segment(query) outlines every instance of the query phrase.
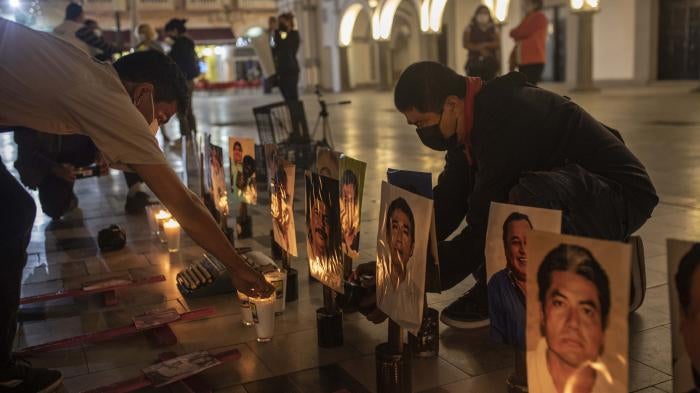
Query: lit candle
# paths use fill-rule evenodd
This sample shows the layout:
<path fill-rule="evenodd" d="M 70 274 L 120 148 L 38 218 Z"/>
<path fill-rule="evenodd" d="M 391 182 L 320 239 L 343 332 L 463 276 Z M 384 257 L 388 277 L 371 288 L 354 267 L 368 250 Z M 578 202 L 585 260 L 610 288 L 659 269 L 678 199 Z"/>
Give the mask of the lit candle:
<path fill-rule="evenodd" d="M 161 242 L 164 243 L 166 242 L 165 234 L 163 228 L 163 223 L 168 220 L 172 218 L 172 216 L 168 211 L 161 209 L 156 213 L 155 218 L 157 224 L 158 230 L 158 234 Z"/>
<path fill-rule="evenodd" d="M 156 213 L 163 207 L 160 205 L 146 205 L 147 218 L 150 230 L 153 235 L 158 235 L 158 224 L 156 218 Z"/>
<path fill-rule="evenodd" d="M 224 195 L 219 198 L 219 203 L 218 201 L 219 206 L 219 210 L 222 214 L 227 215 L 228 215 L 228 202 L 227 197 L 228 196 Z"/>
<path fill-rule="evenodd" d="M 164 230 L 169 252 L 178 252 L 180 245 L 180 226 L 177 221 L 173 219 L 169 219 L 163 223 Z"/>

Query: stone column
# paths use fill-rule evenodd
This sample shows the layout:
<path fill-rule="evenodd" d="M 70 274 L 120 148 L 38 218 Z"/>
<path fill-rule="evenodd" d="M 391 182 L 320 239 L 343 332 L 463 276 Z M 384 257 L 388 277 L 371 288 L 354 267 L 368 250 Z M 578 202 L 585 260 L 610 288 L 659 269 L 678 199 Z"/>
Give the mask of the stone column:
<path fill-rule="evenodd" d="M 581 12 L 577 14 L 578 24 L 577 51 L 577 61 L 575 85 L 572 91 L 579 92 L 592 92 L 600 90 L 593 85 L 593 20 L 594 12 Z"/>

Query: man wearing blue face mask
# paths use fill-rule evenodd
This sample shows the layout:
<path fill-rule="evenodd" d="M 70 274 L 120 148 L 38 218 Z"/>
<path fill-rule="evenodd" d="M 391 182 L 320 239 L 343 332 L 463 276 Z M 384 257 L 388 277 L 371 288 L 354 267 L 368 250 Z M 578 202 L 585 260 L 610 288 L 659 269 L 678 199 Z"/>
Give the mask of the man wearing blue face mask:
<path fill-rule="evenodd" d="M 625 145 L 619 133 L 602 124 L 569 99 L 528 84 L 524 75 L 514 72 L 487 83 L 478 78 L 464 77 L 437 62 L 420 62 L 409 66 L 401 76 L 395 88 L 395 106 L 416 129 L 422 143 L 432 149 L 446 152 L 445 167 L 434 190 L 439 256 L 443 290 L 452 287 L 472 273 L 477 284 L 462 297 L 443 310 L 441 320 L 454 328 L 475 328 L 489 324 L 485 281 L 484 248 L 489 206 L 492 201 L 563 210 L 563 233 L 619 241 L 630 241 L 630 237 L 649 217 L 658 200 L 654 187 L 643 165 Z M 450 241 L 444 241 L 466 219 L 467 227 Z M 639 259 L 640 269 L 634 269 L 643 273 L 643 261 Z M 643 296 L 643 288 L 632 296 Z M 632 279 L 642 281 L 641 275 Z"/>
<path fill-rule="evenodd" d="M 94 60 L 85 52 L 72 44 L 57 37 L 0 18 L 0 125 L 1 130 L 11 130 L 22 127 L 53 134 L 84 134 L 92 140 L 109 164 L 120 169 L 132 170 L 138 174 L 194 240 L 228 267 L 235 287 L 250 296 L 270 295 L 274 289 L 261 275 L 248 267 L 229 242 L 198 197 L 186 188 L 168 164 L 154 136 L 159 124 L 166 123 L 172 115 L 188 106 L 189 97 L 185 78 L 174 62 L 156 51 L 140 52 L 123 57 L 112 65 Z M 0 392 L 51 392 L 61 387 L 62 377 L 58 371 L 33 368 L 14 358 L 11 351 L 16 329 L 16 316 L 19 304 L 22 272 L 27 260 L 26 248 L 29 242 L 36 209 L 32 198 L 9 172 L 4 165 L 0 165 L 0 331 Z"/>

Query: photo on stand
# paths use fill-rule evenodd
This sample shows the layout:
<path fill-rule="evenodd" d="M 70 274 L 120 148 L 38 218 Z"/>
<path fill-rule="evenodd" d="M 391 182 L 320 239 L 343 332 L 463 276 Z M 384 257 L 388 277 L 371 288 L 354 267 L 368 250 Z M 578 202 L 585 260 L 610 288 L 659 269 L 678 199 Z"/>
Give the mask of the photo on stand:
<path fill-rule="evenodd" d="M 695 393 L 700 392 L 700 243 L 668 239 L 667 244 L 667 249 L 671 314 L 673 382 L 673 391 L 681 393 Z"/>
<path fill-rule="evenodd" d="M 306 171 L 305 176 L 306 195 L 305 202 L 305 215 L 307 239 L 307 252 L 309 263 L 309 269 L 311 276 L 317 279 L 324 285 L 340 293 L 344 293 L 344 260 L 342 256 L 341 246 L 339 192 L 339 184 L 338 180 L 333 179 Z"/>
<path fill-rule="evenodd" d="M 415 335 L 421 325 L 424 305 L 425 279 L 429 232 L 433 206 L 432 200 L 383 182 L 381 192 L 380 215 L 377 242 L 377 261 L 376 274 L 377 304 L 379 309 L 395 322 Z"/>
<path fill-rule="evenodd" d="M 560 233 L 562 216 L 561 211 L 529 207 L 492 202 L 490 208 L 485 249 L 490 327 L 490 337 L 495 341 L 513 346 L 520 351 L 525 351 L 526 304 L 525 299 L 527 280 L 527 264 L 529 260 L 526 248 L 529 231 L 534 230 L 556 233 Z"/>
<path fill-rule="evenodd" d="M 237 200 L 254 206 L 257 202 L 256 173 L 255 148 L 253 139 L 247 138 L 243 138 L 229 137 L 229 148 L 230 180 L 232 193 Z"/>
<path fill-rule="evenodd" d="M 295 165 L 286 162 L 279 159 L 275 165 L 276 169 L 270 185 L 271 211 L 274 241 L 285 251 L 292 256 L 296 256 L 297 252 L 293 205 L 295 181 Z"/>
<path fill-rule="evenodd" d="M 225 215 L 228 214 L 228 202 L 223 163 L 223 149 L 220 147 L 210 143 L 209 155 L 211 172 L 211 180 L 212 190 L 211 194 L 217 210 Z"/>
<path fill-rule="evenodd" d="M 387 169 L 387 178 L 389 183 L 393 185 L 430 199 L 433 199 L 432 178 L 432 173 L 393 169 Z M 426 277 L 426 292 L 436 293 L 440 293 L 442 288 L 440 274 L 437 246 L 437 239 L 434 214 L 433 212 L 430 225 L 430 230 L 428 254 Z"/>
<path fill-rule="evenodd" d="M 366 169 L 366 163 L 354 159 L 343 155 L 340 161 L 340 214 L 343 254 L 355 260 L 359 257 L 359 249 L 361 217 L 362 199 L 364 187 L 364 180 Z"/>
<path fill-rule="evenodd" d="M 210 199 L 213 193 L 212 180 L 211 153 L 211 135 L 206 133 L 205 132 L 201 138 L 200 137 L 202 145 L 201 152 L 202 158 L 201 167 L 202 173 L 201 175 L 202 191 L 203 196 L 206 197 L 208 195 Z"/>
<path fill-rule="evenodd" d="M 161 387 L 188 377 L 220 364 L 222 363 L 207 351 L 200 351 L 181 356 L 158 363 L 143 369 L 142 371 L 148 380 L 156 387 Z"/>
<path fill-rule="evenodd" d="M 278 166 L 278 155 L 277 146 L 274 144 L 265 144 L 263 148 L 264 154 L 267 186 L 269 191 L 271 190 L 271 186 Z"/>
<path fill-rule="evenodd" d="M 320 148 L 317 150 L 316 161 L 316 173 L 334 179 L 338 180 L 340 175 L 339 171 L 340 163 L 340 159 L 341 153 L 332 150 L 328 148 Z"/>
<path fill-rule="evenodd" d="M 631 248 L 629 244 L 535 231 L 531 231 L 528 236 L 527 249 L 527 328 L 526 332 L 527 348 L 526 357 L 529 393 L 564 393 L 569 392 L 598 393 L 603 392 L 622 393 L 628 391 L 628 316 L 630 293 L 630 272 Z"/>

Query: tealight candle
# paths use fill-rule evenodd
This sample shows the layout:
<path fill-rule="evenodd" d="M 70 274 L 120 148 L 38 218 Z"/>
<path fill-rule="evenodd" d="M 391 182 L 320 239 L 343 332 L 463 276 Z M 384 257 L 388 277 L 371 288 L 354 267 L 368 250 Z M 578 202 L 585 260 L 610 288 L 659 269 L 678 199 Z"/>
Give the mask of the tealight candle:
<path fill-rule="evenodd" d="M 178 252 L 180 245 L 180 226 L 177 221 L 173 219 L 169 219 L 163 223 L 164 230 L 169 252 Z"/>
<path fill-rule="evenodd" d="M 155 218 L 158 228 L 158 234 L 161 242 L 164 243 L 166 242 L 165 233 L 164 234 L 163 223 L 166 221 L 172 218 L 172 216 L 168 211 L 161 209 L 156 213 Z"/>

